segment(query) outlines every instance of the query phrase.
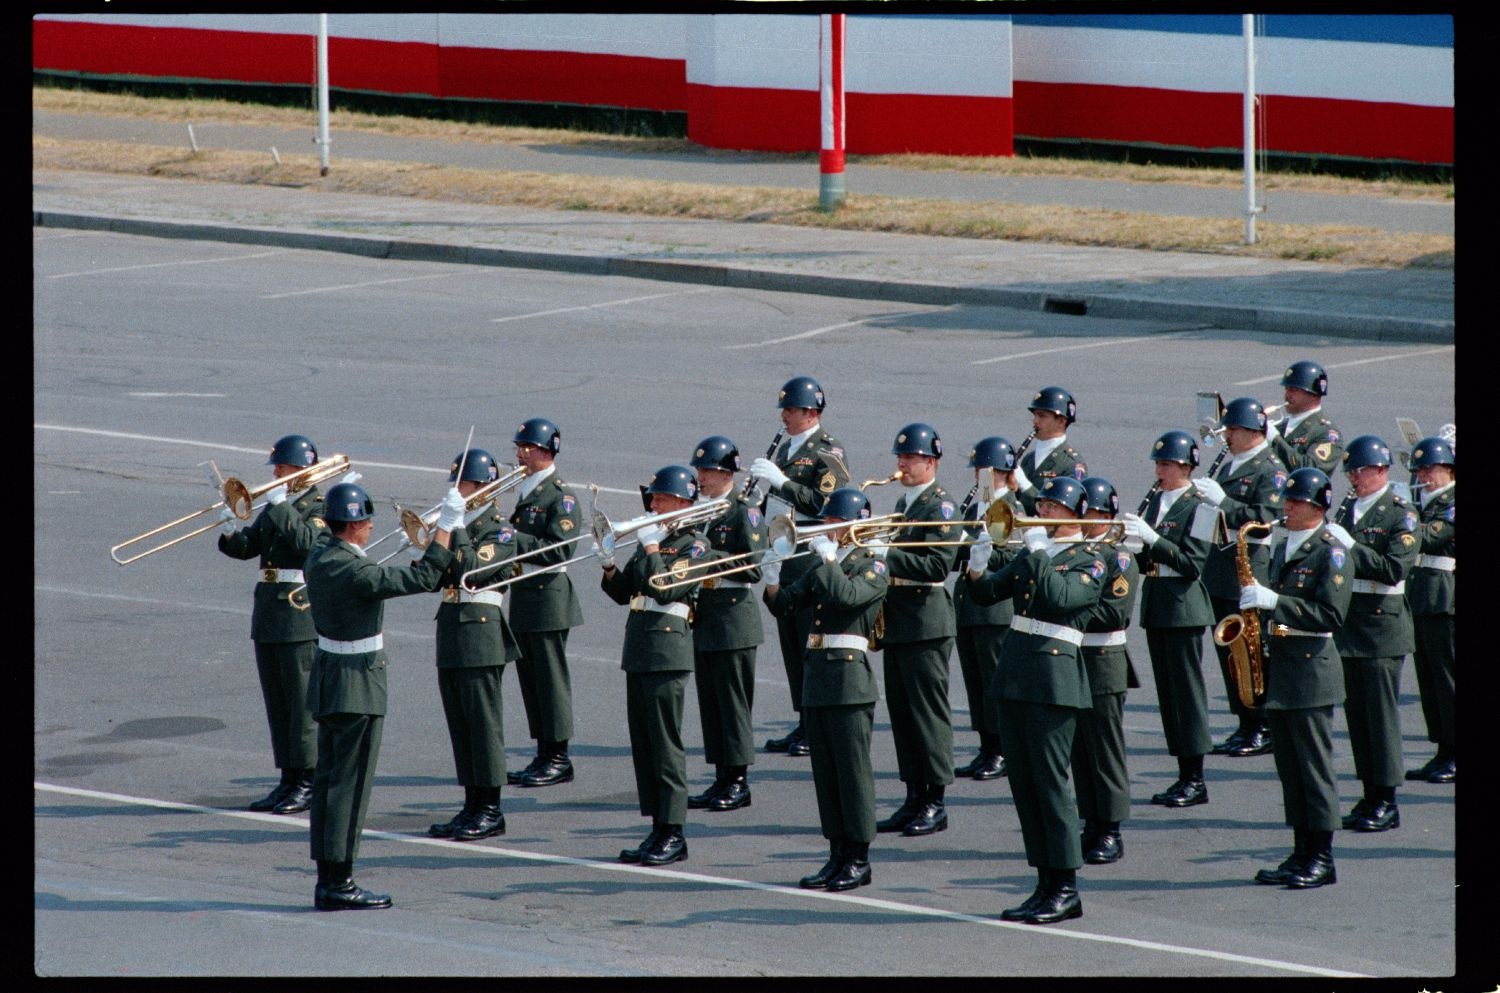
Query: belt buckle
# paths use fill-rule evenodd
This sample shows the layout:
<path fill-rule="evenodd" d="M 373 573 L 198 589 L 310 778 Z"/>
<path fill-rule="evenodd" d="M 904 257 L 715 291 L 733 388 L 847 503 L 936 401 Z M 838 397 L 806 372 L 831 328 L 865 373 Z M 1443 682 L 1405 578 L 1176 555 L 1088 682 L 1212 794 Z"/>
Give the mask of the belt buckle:
<path fill-rule="evenodd" d="M 272 583 L 276 582 L 278 570 L 274 568 L 265 568 L 261 570 L 262 582 Z"/>
<path fill-rule="evenodd" d="M 716 578 L 709 578 L 701 581 L 701 588 L 711 590 L 718 588 L 720 580 Z"/>
<path fill-rule="evenodd" d="M 820 634 L 809 634 L 808 649 L 818 650 L 823 648 L 824 635 Z"/>
<path fill-rule="evenodd" d="M 1284 637 L 1288 635 L 1289 630 L 1286 625 L 1279 623 L 1273 623 L 1269 626 L 1273 637 Z"/>
<path fill-rule="evenodd" d="M 461 602 L 459 589 L 456 587 L 451 587 L 443 589 L 443 603 L 457 603 Z"/>

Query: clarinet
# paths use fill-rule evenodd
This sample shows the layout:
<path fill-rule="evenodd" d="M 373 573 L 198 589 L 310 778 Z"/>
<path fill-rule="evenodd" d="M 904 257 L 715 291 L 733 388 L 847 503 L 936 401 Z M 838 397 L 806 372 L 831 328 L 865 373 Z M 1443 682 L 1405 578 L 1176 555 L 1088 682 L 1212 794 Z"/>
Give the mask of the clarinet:
<path fill-rule="evenodd" d="M 772 459 L 784 436 L 786 428 L 784 424 L 776 433 L 765 454 L 766 459 Z M 752 475 L 747 481 L 741 494 L 742 499 L 748 499 L 756 486 L 757 480 Z"/>
<path fill-rule="evenodd" d="M 1037 431 L 1034 427 L 1014 452 L 1014 464 L 1019 467 L 1023 456 L 1027 451 L 1035 439 Z"/>
<path fill-rule="evenodd" d="M 1350 517 L 1352 526 L 1352 512 L 1354 504 L 1358 498 L 1358 493 L 1351 487 L 1347 493 L 1340 506 L 1334 516 L 1334 522 L 1338 523 L 1339 518 L 1347 513 Z"/>
<path fill-rule="evenodd" d="M 1150 487 L 1140 503 L 1135 513 L 1137 517 L 1143 516 L 1146 511 L 1151 500 L 1161 489 L 1161 483 L 1158 479 Z"/>

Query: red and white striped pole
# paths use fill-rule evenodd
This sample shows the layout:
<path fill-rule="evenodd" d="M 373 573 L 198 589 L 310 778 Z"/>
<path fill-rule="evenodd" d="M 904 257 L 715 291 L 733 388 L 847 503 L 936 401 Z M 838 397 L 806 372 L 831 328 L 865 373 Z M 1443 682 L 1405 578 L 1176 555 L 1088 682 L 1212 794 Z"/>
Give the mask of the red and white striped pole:
<path fill-rule="evenodd" d="M 844 89 L 844 51 L 846 14 L 821 14 L 820 19 L 820 93 L 821 123 L 819 208 L 829 212 L 843 204 L 845 197 L 845 112 Z"/>

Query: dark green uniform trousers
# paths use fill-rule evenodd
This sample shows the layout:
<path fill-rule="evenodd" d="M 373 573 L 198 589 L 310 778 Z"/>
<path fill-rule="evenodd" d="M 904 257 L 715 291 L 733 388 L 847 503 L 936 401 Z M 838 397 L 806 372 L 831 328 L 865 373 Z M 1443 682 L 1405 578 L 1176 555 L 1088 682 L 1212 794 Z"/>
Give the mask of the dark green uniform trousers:
<path fill-rule="evenodd" d="M 875 789 L 870 755 L 874 708 L 873 703 L 808 707 L 804 712 L 805 728 L 811 752 L 810 756 L 822 832 L 828 840 L 867 844 L 875 838 Z"/>
<path fill-rule="evenodd" d="M 1404 774 L 1398 702 L 1400 689 L 1400 679 L 1404 656 L 1380 658 L 1342 657 L 1346 697 L 1344 705 L 1356 775 L 1363 784 L 1384 787 L 1397 787 L 1403 782 Z"/>
<path fill-rule="evenodd" d="M 310 813 L 311 858 L 316 861 L 353 862 L 357 858 L 361 833 L 371 793 L 382 736 L 384 717 L 377 715 L 337 713 L 318 717 L 318 754 Z"/>
<path fill-rule="evenodd" d="M 986 706 L 987 691 L 997 666 L 1004 639 L 1009 630 L 1008 625 L 960 625 L 957 629 L 956 648 L 970 712 L 970 726 L 980 734 L 982 743 L 999 737 L 998 715 L 992 705 Z"/>
<path fill-rule="evenodd" d="M 572 740 L 574 732 L 570 676 L 566 656 L 569 628 L 551 631 L 515 632 L 523 655 L 515 663 L 531 738 L 539 742 Z"/>
<path fill-rule="evenodd" d="M 466 787 L 499 787 L 506 783 L 505 753 L 503 730 L 502 666 L 438 668 L 438 683 L 454 758 L 456 775 L 459 784 Z"/>
<path fill-rule="evenodd" d="M 1068 778 L 1079 711 L 1073 708 L 1001 698 L 999 707 L 1002 741 L 1015 808 L 1019 818 L 1028 865 L 1035 868 L 1076 869 L 1083 863 L 1075 797 Z"/>
<path fill-rule="evenodd" d="M 1450 749 L 1456 745 L 1456 614 L 1413 615 L 1415 638 L 1414 666 L 1427 733 L 1428 740 Z"/>
<path fill-rule="evenodd" d="M 254 642 L 255 657 L 271 738 L 275 765 L 278 769 L 291 770 L 312 769 L 316 767 L 318 730 L 307 705 L 307 689 L 313 665 L 316 640 L 279 643 Z"/>
<path fill-rule="evenodd" d="M 687 771 L 682 735 L 683 699 L 690 671 L 626 673 L 627 722 L 641 814 L 658 823 L 684 825 L 687 811 Z"/>
<path fill-rule="evenodd" d="M 1127 819 L 1130 807 L 1129 786 L 1122 719 L 1125 692 L 1093 695 L 1093 709 L 1080 712 L 1072 756 L 1072 768 L 1076 783 L 1078 815 L 1089 820 L 1117 822 Z"/>
<path fill-rule="evenodd" d="M 948 690 L 948 669 L 954 638 L 948 637 L 885 646 L 883 652 L 885 690 L 901 782 L 911 785 L 946 786 L 954 781 L 951 715 Z"/>
<path fill-rule="evenodd" d="M 1295 830 L 1320 831 L 1337 831 L 1341 824 L 1337 784 L 1333 763 L 1332 735 L 1333 706 L 1290 710 L 1265 710 L 1272 739 L 1273 758 L 1282 787 L 1286 823 Z"/>
<path fill-rule="evenodd" d="M 706 762 L 715 766 L 749 766 L 755 762 L 755 748 L 752 738 L 752 715 L 757 647 L 720 651 L 695 651 L 695 680 Z"/>
<path fill-rule="evenodd" d="M 1192 757 L 1206 755 L 1212 747 L 1208 726 L 1208 708 L 1202 668 L 1202 641 L 1205 629 L 1201 627 L 1149 628 L 1145 630 L 1163 729 L 1169 754 L 1175 757 Z"/>
<path fill-rule="evenodd" d="M 811 607 L 797 610 L 791 616 L 777 616 L 776 621 L 779 641 L 790 692 L 790 696 L 793 710 L 800 714 L 802 710 L 802 695 L 804 675 L 803 654 L 806 650 L 807 638 L 812 626 L 813 612 Z M 789 585 L 791 580 L 783 576 L 783 585 Z"/>

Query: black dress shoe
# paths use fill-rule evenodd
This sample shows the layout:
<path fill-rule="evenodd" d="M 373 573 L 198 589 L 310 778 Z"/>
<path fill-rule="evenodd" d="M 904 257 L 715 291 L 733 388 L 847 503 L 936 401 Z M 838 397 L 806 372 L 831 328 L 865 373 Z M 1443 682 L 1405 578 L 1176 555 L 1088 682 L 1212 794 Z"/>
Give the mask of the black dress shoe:
<path fill-rule="evenodd" d="M 479 807 L 473 817 L 455 829 L 450 837 L 457 841 L 472 841 L 506 833 L 505 819 L 498 805 L 484 805 Z"/>
<path fill-rule="evenodd" d="M 1341 819 L 1342 828 L 1353 829 L 1355 824 L 1366 816 L 1373 804 L 1369 798 L 1363 798 L 1357 802 L 1348 815 L 1344 815 Z"/>
<path fill-rule="evenodd" d="M 744 778 L 738 778 L 727 783 L 719 794 L 708 802 L 706 809 L 712 811 L 729 811 L 750 806 L 752 798 L 751 792 L 747 782 Z"/>
<path fill-rule="evenodd" d="M 984 762 L 986 757 L 984 753 L 980 752 L 964 766 L 955 767 L 953 773 L 956 778 L 972 778 L 976 772 Z"/>
<path fill-rule="evenodd" d="M 696 795 L 690 795 L 687 800 L 687 809 L 707 809 L 712 801 L 720 795 L 727 784 L 723 780 L 717 779 L 703 793 Z"/>
<path fill-rule="evenodd" d="M 652 830 L 642 842 L 634 848 L 624 849 L 619 853 L 618 860 L 625 863 L 640 863 L 642 852 L 652 847 L 655 843 L 661 831 L 661 826 L 654 826 Z"/>
<path fill-rule="evenodd" d="M 843 891 L 870 884 L 872 880 L 872 873 L 869 861 L 850 858 L 843 860 L 837 871 L 826 883 L 826 888 L 830 891 Z"/>
<path fill-rule="evenodd" d="M 1244 737 L 1239 746 L 1226 752 L 1233 757 L 1249 757 L 1269 753 L 1272 749 L 1270 734 L 1268 728 L 1260 727 Z"/>
<path fill-rule="evenodd" d="M 1084 861 L 1089 864 L 1109 864 L 1119 861 L 1123 856 L 1123 842 L 1121 834 L 1117 831 L 1110 831 L 1106 830 L 1096 836 L 1092 845 L 1085 850 Z"/>
<path fill-rule="evenodd" d="M 791 757 L 806 757 L 811 755 L 811 749 L 806 739 L 804 729 L 800 725 L 794 731 L 787 745 L 786 754 Z"/>
<path fill-rule="evenodd" d="M 434 823 L 428 827 L 427 836 L 435 838 L 451 838 L 454 831 L 465 823 L 475 812 L 474 808 L 465 806 L 447 822 L 441 823 Z"/>
<path fill-rule="evenodd" d="M 282 798 L 272 809 L 273 814 L 286 815 L 305 811 L 310 808 L 313 795 L 313 784 L 311 774 L 294 781 Z"/>
<path fill-rule="evenodd" d="M 320 881 L 315 888 L 315 909 L 327 911 L 371 909 L 384 909 L 392 906 L 391 898 L 387 895 L 370 893 L 357 886 L 352 879 L 352 862 L 335 863 L 325 862 L 320 864 L 320 872 L 327 871 L 326 881 Z"/>
<path fill-rule="evenodd" d="M 1175 808 L 1181 808 L 1208 803 L 1209 799 L 1205 782 L 1199 778 L 1192 780 L 1180 780 L 1163 793 L 1152 796 L 1152 803 Z"/>
<path fill-rule="evenodd" d="M 816 889 L 825 888 L 831 879 L 837 875 L 843 864 L 843 859 L 841 855 L 836 854 L 831 856 L 822 868 L 812 875 L 802 877 L 799 881 L 799 887 L 809 889 Z"/>
<path fill-rule="evenodd" d="M 272 810 L 284 797 L 293 784 L 289 779 L 282 779 L 266 796 L 251 802 L 246 809 L 256 812 L 267 812 Z"/>
<path fill-rule="evenodd" d="M 1404 776 L 1405 781 L 1426 781 L 1431 774 L 1444 763 L 1445 759 L 1439 755 L 1436 755 L 1419 768 L 1405 771 Z"/>
<path fill-rule="evenodd" d="M 902 831 L 917 815 L 923 805 L 921 792 L 909 785 L 906 799 L 890 817 L 877 822 L 876 829 L 878 833 L 892 833 Z"/>
<path fill-rule="evenodd" d="M 1283 885 L 1295 889 L 1314 888 L 1336 883 L 1337 879 L 1335 867 L 1331 853 L 1321 851 L 1311 854 L 1301 867 L 1287 874 Z"/>
<path fill-rule="evenodd" d="M 922 804 L 914 816 L 902 829 L 902 835 L 911 837 L 928 835 L 947 830 L 948 820 L 944 803 L 937 801 L 929 801 Z"/>
<path fill-rule="evenodd" d="M 523 787 L 541 787 L 561 784 L 572 781 L 574 777 L 574 768 L 566 753 L 560 753 L 547 758 L 533 772 L 522 774 L 519 785 Z"/>
<path fill-rule="evenodd" d="M 1451 758 L 1429 774 L 1426 782 L 1437 784 L 1451 784 L 1456 782 L 1456 758 Z"/>
<path fill-rule="evenodd" d="M 1400 827 L 1399 809 L 1394 801 L 1380 800 L 1372 804 L 1363 817 L 1352 825 L 1354 830 L 1361 832 L 1380 832 Z"/>
<path fill-rule="evenodd" d="M 984 761 L 972 775 L 973 779 L 980 781 L 987 781 L 1007 776 L 1007 770 L 1004 758 L 996 753 L 984 757 Z"/>
<path fill-rule="evenodd" d="M 525 776 L 535 772 L 543 765 L 546 760 L 539 752 L 524 768 L 518 771 L 506 771 L 507 785 L 519 785 Z"/>
<path fill-rule="evenodd" d="M 1284 860 L 1276 869 L 1261 869 L 1255 874 L 1254 881 L 1259 884 L 1276 885 L 1285 885 L 1290 877 L 1303 871 L 1304 865 L 1304 856 L 1295 853 Z"/>
<path fill-rule="evenodd" d="M 640 864 L 647 866 L 663 866 L 688 859 L 688 849 L 684 837 L 679 829 L 669 825 L 668 828 L 663 830 L 649 847 L 642 847 L 640 855 Z"/>
<path fill-rule="evenodd" d="M 1076 886 L 1064 883 L 1055 885 L 1047 892 L 1030 913 L 1022 919 L 1024 923 L 1038 925 L 1055 923 L 1083 916 L 1081 902 Z"/>
<path fill-rule="evenodd" d="M 1017 907 L 1002 910 L 1000 916 L 1002 920 L 1011 921 L 1020 921 L 1025 919 L 1041 902 L 1048 893 L 1050 886 L 1050 869 L 1038 869 L 1038 883 L 1031 895 Z"/>
<path fill-rule="evenodd" d="M 1249 732 L 1244 728 L 1238 728 L 1224 741 L 1212 746 L 1209 754 L 1222 755 L 1230 754 L 1242 746 Z"/>
<path fill-rule="evenodd" d="M 767 740 L 764 747 L 767 752 L 780 753 L 786 753 L 792 741 L 802 736 L 803 731 L 801 720 L 786 736 Z"/>

